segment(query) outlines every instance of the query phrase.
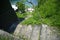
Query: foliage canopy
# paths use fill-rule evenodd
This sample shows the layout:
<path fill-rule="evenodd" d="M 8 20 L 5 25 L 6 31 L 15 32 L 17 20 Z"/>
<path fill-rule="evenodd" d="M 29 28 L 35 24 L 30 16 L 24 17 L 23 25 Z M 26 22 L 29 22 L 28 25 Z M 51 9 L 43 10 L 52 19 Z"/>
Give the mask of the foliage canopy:
<path fill-rule="evenodd" d="M 53 26 L 60 26 L 60 0 L 38 0 L 38 6 L 36 6 L 34 11 L 32 13 L 33 17 L 29 18 L 28 20 L 24 20 L 23 23 L 28 24 L 41 24 L 42 23 Z"/>

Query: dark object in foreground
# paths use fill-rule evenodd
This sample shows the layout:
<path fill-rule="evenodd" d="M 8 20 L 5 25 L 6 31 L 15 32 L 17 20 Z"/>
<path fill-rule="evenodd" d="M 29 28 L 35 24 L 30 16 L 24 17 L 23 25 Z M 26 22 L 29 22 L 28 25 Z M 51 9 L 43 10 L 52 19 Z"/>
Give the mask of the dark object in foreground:
<path fill-rule="evenodd" d="M 9 29 L 12 24 L 18 20 L 18 19 L 13 9 L 12 8 L 10 3 L 9 0 L 0 0 L 0 29 L 2 29 L 6 31 L 8 30 L 6 29 Z"/>

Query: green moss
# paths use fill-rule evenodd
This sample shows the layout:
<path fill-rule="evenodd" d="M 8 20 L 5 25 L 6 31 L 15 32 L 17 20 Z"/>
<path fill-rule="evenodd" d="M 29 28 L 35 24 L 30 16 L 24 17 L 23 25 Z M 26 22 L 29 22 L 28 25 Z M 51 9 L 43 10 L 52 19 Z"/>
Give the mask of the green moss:
<path fill-rule="evenodd" d="M 13 40 L 15 38 L 11 37 L 5 36 L 0 35 L 0 40 Z"/>

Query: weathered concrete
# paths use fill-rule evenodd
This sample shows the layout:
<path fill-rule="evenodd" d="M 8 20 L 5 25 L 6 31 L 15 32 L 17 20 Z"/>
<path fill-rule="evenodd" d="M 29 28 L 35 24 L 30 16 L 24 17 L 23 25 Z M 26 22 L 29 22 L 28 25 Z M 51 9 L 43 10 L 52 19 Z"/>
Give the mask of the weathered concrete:
<path fill-rule="evenodd" d="M 8 33 L 2 30 L 0 30 L 0 40 L 2 40 L 2 39 L 5 40 L 21 40 L 11 34 Z M 4 38 L 5 39 L 3 39 L 3 38 Z"/>
<path fill-rule="evenodd" d="M 60 40 L 60 35 L 58 31 L 56 31 L 58 30 L 53 27 L 50 27 L 44 24 L 40 25 L 33 25 L 35 26 L 30 25 L 26 26 L 28 25 L 21 25 L 19 24 L 16 29 L 14 33 L 14 35 L 24 40 Z"/>
<path fill-rule="evenodd" d="M 57 31 L 57 29 L 53 29 L 54 27 L 49 27 L 50 26 L 44 25 L 43 23 L 41 31 L 40 40 L 60 40 L 60 34 L 58 35 L 59 32 Z M 57 36 L 59 36 L 57 37 Z"/>
<path fill-rule="evenodd" d="M 33 31 L 31 35 L 31 39 L 29 40 L 39 40 L 40 30 L 40 26 L 35 25 L 32 31 Z"/>
<path fill-rule="evenodd" d="M 19 24 L 16 29 L 14 33 L 15 36 L 19 37 L 19 36 L 27 39 L 28 40 L 38 40 L 39 39 L 40 31 L 40 27 L 36 25 L 35 26 L 27 25 L 29 26 L 25 25 L 21 25 Z"/>

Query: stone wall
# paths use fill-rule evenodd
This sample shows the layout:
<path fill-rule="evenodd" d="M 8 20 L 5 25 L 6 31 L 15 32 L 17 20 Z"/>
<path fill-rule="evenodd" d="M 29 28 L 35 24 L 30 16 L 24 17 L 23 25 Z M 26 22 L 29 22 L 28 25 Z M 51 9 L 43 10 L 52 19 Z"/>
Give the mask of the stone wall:
<path fill-rule="evenodd" d="M 19 39 L 13 35 L 6 32 L 2 30 L 0 30 L 0 40 L 21 40 Z"/>
<path fill-rule="evenodd" d="M 60 33 L 59 35 L 60 31 L 59 33 L 54 27 L 50 27 L 44 24 L 40 25 L 33 25 L 35 26 L 29 25 L 21 25 L 19 23 L 14 33 L 14 35 L 18 37 L 23 40 L 60 40 Z"/>

